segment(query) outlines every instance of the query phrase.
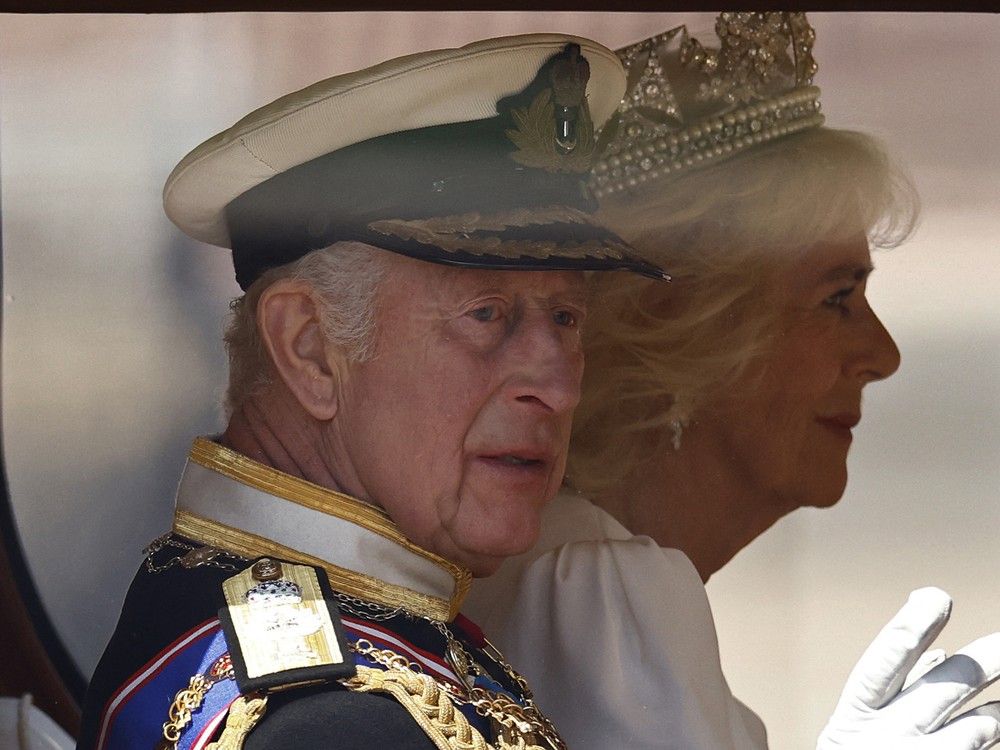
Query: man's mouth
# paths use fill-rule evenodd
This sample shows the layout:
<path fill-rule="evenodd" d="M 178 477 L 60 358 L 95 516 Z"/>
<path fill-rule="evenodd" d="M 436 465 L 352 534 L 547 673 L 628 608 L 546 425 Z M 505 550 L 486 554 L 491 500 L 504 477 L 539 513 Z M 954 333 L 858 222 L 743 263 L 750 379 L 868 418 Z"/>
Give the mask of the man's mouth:
<path fill-rule="evenodd" d="M 480 454 L 479 458 L 491 464 L 520 469 L 537 469 L 546 467 L 553 460 L 550 454 L 542 450 L 527 448 L 523 448 L 506 451 L 502 451 Z"/>
<path fill-rule="evenodd" d="M 534 459 L 516 455 L 509 454 L 505 454 L 495 457 L 495 460 L 509 465 L 518 466 L 528 466 L 539 465 L 544 462 L 538 459 Z"/>

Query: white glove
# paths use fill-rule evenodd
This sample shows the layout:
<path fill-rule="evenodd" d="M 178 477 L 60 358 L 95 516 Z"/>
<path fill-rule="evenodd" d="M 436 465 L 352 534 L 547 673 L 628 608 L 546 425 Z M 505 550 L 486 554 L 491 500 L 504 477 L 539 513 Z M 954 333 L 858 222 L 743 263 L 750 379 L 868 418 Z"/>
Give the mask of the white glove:
<path fill-rule="evenodd" d="M 928 660 L 919 663 L 925 651 L 946 625 L 951 613 L 951 598 L 936 587 L 913 591 L 906 603 L 866 650 L 850 675 L 835 711 L 819 738 L 816 750 L 980 750 L 1000 741 L 1000 702 L 989 703 L 952 718 L 952 713 L 1000 676 L 1000 632 L 975 641 L 942 662 L 938 654 L 930 659 L 941 662 L 927 670 Z M 900 690 L 913 667 L 927 671 L 905 689 Z"/>

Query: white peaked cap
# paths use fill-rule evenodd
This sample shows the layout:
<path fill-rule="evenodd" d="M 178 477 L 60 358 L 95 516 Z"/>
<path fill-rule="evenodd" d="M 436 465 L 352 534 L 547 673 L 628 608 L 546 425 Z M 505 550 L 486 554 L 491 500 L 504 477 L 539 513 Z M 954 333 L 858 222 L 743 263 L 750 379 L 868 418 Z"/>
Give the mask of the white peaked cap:
<path fill-rule="evenodd" d="M 455 49 L 434 50 L 397 58 L 363 70 L 325 79 L 259 108 L 195 148 L 175 167 L 166 182 L 162 196 L 167 216 L 189 236 L 212 245 L 231 246 L 224 210 L 233 199 L 280 173 L 339 149 L 389 133 L 495 117 L 497 101 L 527 87 L 547 60 L 575 42 L 591 67 L 586 99 L 596 128 L 608 120 L 621 101 L 627 78 L 615 53 L 588 39 L 556 34 L 532 34 L 483 40 Z"/>

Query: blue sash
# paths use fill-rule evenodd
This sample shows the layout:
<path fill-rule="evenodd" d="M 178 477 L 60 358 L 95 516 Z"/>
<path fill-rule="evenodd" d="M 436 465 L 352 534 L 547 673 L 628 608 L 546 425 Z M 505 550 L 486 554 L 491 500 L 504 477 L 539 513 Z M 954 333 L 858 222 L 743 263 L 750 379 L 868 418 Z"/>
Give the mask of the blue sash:
<path fill-rule="evenodd" d="M 229 652 L 218 619 L 203 623 L 173 643 L 149 662 L 113 696 L 105 710 L 97 750 L 135 750 L 139 748 L 155 748 L 163 736 L 163 725 L 167 720 L 170 707 L 177 693 L 188 686 L 191 677 L 198 674 L 208 675 L 214 664 Z M 210 687 L 199 708 L 192 712 L 191 722 L 183 729 L 177 746 L 179 750 L 199 750 L 210 741 L 220 723 L 224 721 L 230 705 L 239 695 L 235 681 L 224 677 Z"/>
<path fill-rule="evenodd" d="M 177 693 L 187 687 L 192 676 L 199 674 L 208 675 L 218 660 L 228 655 L 228 649 L 219 620 L 213 619 L 194 628 L 161 652 L 130 679 L 109 701 L 102 719 L 102 729 L 96 750 L 132 750 L 156 747 L 163 736 L 163 725 L 168 719 L 168 712 Z M 211 686 L 198 709 L 193 711 L 190 723 L 183 729 L 177 746 L 178 750 L 201 750 L 213 737 L 239 693 L 235 680 L 225 677 Z M 423 655 L 426 670 L 428 658 L 438 665 L 439 675 L 457 683 L 457 678 L 445 660 L 417 649 L 394 633 L 384 633 L 395 642 L 379 643 L 371 625 L 361 631 L 345 618 L 344 629 L 356 639 L 364 638 L 397 651 L 400 645 L 415 649 Z M 488 738 L 492 733 L 488 720 L 476 713 L 474 706 L 463 704 L 459 708 L 472 725 Z M 520 700 L 490 678 L 476 677 L 476 685 L 504 694 L 516 702 Z M 354 653 L 356 665 L 382 669 L 386 667 L 363 655 Z"/>

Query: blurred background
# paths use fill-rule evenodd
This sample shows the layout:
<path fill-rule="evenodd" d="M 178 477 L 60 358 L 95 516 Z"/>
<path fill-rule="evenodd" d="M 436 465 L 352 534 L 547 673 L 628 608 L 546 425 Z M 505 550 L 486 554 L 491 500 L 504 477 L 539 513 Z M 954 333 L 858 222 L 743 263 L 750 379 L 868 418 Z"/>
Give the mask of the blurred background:
<path fill-rule="evenodd" d="M 173 491 L 192 436 L 219 431 L 226 365 L 220 335 L 229 300 L 239 293 L 226 252 L 184 238 L 163 216 L 159 192 L 170 169 L 188 150 L 257 106 L 314 81 L 402 54 L 503 34 L 542 31 L 574 32 L 616 47 L 686 22 L 693 31 L 712 29 L 711 14 L 525 13 L 427 13 L 241 14 L 158 16 L 0 16 L 0 186 L 3 248 L 2 413 L 3 457 L 16 530 L 42 605 L 80 674 L 89 677 L 107 640 L 144 545 L 170 527 Z M 951 650 L 1000 625 L 996 532 L 1000 527 L 1000 211 L 1000 140 L 1000 15 L 816 13 L 818 77 L 828 124 L 875 132 L 911 171 L 924 200 L 923 224 L 908 245 L 878 255 L 868 295 L 903 351 L 903 367 L 895 377 L 869 389 L 865 419 L 856 431 L 847 496 L 833 510 L 796 512 L 756 542 L 709 583 L 727 673 L 735 694 L 763 716 L 775 750 L 811 747 L 855 658 L 912 587 L 934 583 L 956 597 L 955 615 L 940 644 Z"/>

